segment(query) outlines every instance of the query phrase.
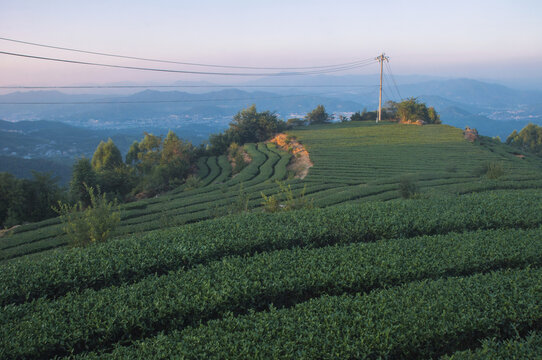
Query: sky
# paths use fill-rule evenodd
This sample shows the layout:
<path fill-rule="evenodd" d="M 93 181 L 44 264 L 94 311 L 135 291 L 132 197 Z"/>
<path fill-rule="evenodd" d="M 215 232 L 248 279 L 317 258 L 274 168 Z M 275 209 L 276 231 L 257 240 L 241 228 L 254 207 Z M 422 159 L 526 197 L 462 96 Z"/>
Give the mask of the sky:
<path fill-rule="evenodd" d="M 542 81 L 542 0 L 515 0 L 393 1 L 249 0 L 150 1 L 128 0 L 63 1 L 55 0 L 0 0 L 0 37 L 63 47 L 149 58 L 230 65 L 279 67 L 312 66 L 340 63 L 372 58 L 385 51 L 396 75 L 411 74 L 486 79 Z M 226 77 L 147 72 L 119 69 L 108 69 L 82 65 L 55 63 L 0 54 L 0 85 L 68 85 L 88 83 L 136 82 L 211 81 L 225 84 L 243 80 L 236 77 Z M 160 64 L 82 54 L 13 43 L 0 40 L 0 51 L 40 56 L 134 66 L 188 69 L 178 65 Z M 378 72 L 378 64 L 370 66 L 337 74 L 372 74 Z"/>

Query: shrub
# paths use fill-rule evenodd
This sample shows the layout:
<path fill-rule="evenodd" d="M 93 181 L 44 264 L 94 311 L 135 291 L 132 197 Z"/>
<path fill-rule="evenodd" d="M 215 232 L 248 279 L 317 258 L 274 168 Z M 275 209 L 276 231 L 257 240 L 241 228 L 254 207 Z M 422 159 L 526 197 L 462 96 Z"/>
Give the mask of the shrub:
<path fill-rule="evenodd" d="M 413 178 L 409 176 L 405 176 L 400 179 L 399 184 L 399 192 L 402 198 L 406 199 L 414 197 L 419 191 L 418 185 L 415 182 Z"/>
<path fill-rule="evenodd" d="M 265 212 L 276 212 L 282 210 L 289 211 L 287 210 L 307 209 L 311 209 L 314 207 L 312 199 L 310 200 L 305 197 L 306 185 L 303 187 L 302 191 L 298 197 L 295 197 L 291 188 L 291 184 L 286 186 L 283 182 L 276 180 L 276 183 L 279 187 L 279 191 L 276 195 L 266 196 L 265 194 L 261 193 L 263 200 L 262 204 Z M 279 197 L 284 199 L 284 203 L 280 203 Z"/>
<path fill-rule="evenodd" d="M 487 164 L 486 177 L 490 179 L 496 179 L 504 175 L 504 171 L 503 164 L 499 162 L 491 162 Z"/>
<path fill-rule="evenodd" d="M 246 212 L 248 211 L 249 196 L 248 194 L 244 189 L 243 183 L 240 183 L 238 196 L 237 197 L 234 203 L 231 204 L 229 208 L 229 213 L 232 214 L 236 214 Z"/>
<path fill-rule="evenodd" d="M 201 179 L 198 177 L 193 175 L 189 175 L 191 176 L 188 176 L 185 182 L 186 188 L 185 186 L 185 190 L 190 190 L 198 188 L 201 186 Z"/>
<path fill-rule="evenodd" d="M 504 171 L 503 164 L 499 162 L 488 162 L 483 165 L 475 170 L 475 175 L 476 175 L 480 177 L 484 176 L 489 179 L 496 179 L 504 175 Z"/>
<path fill-rule="evenodd" d="M 266 196 L 262 191 L 261 195 L 263 199 L 262 204 L 264 208 L 264 212 L 272 213 L 277 212 L 281 209 L 279 200 L 277 199 L 276 195 Z"/>
<path fill-rule="evenodd" d="M 120 221 L 120 208 L 117 203 L 117 199 L 113 202 L 108 201 L 106 197 L 106 193 L 100 193 L 99 187 L 96 194 L 93 187 L 85 186 L 90 198 L 90 206 L 84 208 L 83 203 L 80 201 L 73 205 L 74 206 L 59 201 L 58 208 L 53 208 L 60 216 L 63 231 L 67 234 L 72 246 L 85 246 L 92 243 L 105 242 L 111 234 Z"/>

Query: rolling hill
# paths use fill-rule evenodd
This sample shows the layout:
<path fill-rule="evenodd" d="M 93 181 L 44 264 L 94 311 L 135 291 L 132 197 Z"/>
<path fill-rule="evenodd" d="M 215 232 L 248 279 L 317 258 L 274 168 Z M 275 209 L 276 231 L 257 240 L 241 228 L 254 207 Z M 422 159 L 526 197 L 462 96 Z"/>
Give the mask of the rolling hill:
<path fill-rule="evenodd" d="M 235 177 L 225 156 L 201 158 L 199 164 L 200 187 L 191 190 L 183 186 L 159 197 L 126 204 L 114 240 L 84 248 L 68 248 L 57 219 L 22 226 L 0 240 L 0 280 L 3 286 L 0 292 L 0 358 L 76 357 L 81 358 L 399 358 L 484 358 L 488 353 L 522 357 L 542 351 L 540 299 L 542 295 L 542 161 L 489 138 L 466 142 L 460 129 L 445 125 L 416 126 L 387 123 L 343 123 L 298 128 L 287 133 L 305 146 L 314 165 L 304 179 L 291 178 L 287 164 L 297 157 L 267 142 L 244 146 L 253 161 Z M 277 179 L 285 183 L 296 197 L 304 194 L 314 208 L 274 213 L 262 213 L 262 195 L 278 194 Z M 403 199 L 398 189 L 406 183 L 416 186 L 411 199 Z M 234 213 L 240 200 L 249 211 Z M 500 170 L 495 174 L 487 171 L 489 163 Z"/>

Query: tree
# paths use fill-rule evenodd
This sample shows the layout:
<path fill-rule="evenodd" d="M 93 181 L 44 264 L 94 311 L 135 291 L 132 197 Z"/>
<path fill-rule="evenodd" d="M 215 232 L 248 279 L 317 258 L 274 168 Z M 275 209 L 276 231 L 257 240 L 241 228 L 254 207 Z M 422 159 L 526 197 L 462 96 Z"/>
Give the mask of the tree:
<path fill-rule="evenodd" d="M 12 210 L 13 206 L 16 201 L 18 197 L 22 196 L 22 189 L 18 190 L 18 181 L 13 175 L 8 173 L 2 172 L 0 175 L 0 226 L 6 226 L 6 221 L 11 214 L 13 218 Z M 17 219 L 13 219 L 15 224 L 17 223 Z M 11 223 L 8 225 L 12 225 Z"/>
<path fill-rule="evenodd" d="M 286 129 L 286 123 L 278 118 L 277 115 L 269 111 L 258 112 L 255 105 L 249 107 L 238 112 L 234 117 L 227 130 L 221 134 L 211 135 L 210 142 L 213 154 L 222 154 L 226 152 L 231 143 L 235 142 L 240 145 L 251 142 L 259 142 L 267 140 L 275 134 Z"/>
<path fill-rule="evenodd" d="M 140 154 L 139 143 L 135 140 L 130 147 L 125 159 L 126 164 L 129 165 L 137 164 L 139 161 L 139 152 Z"/>
<path fill-rule="evenodd" d="M 83 157 L 83 158 L 77 160 L 73 166 L 72 178 L 70 182 L 70 196 L 72 200 L 76 202 L 81 201 L 85 207 L 90 204 L 90 198 L 86 189 L 86 186 L 93 187 L 97 184 L 96 174 L 92 167 L 91 163 L 89 159 Z"/>
<path fill-rule="evenodd" d="M 131 180 L 131 173 L 124 163 L 120 151 L 110 138 L 106 143 L 101 141 L 94 154 L 91 163 L 92 167 L 96 174 L 96 184 L 100 186 L 104 193 L 108 193 L 109 195 L 122 198 L 131 191 L 132 187 Z"/>
<path fill-rule="evenodd" d="M 52 208 L 58 201 L 64 198 L 64 195 L 58 185 L 58 178 L 54 178 L 51 173 L 43 173 L 32 171 L 33 179 L 29 181 L 27 180 L 23 180 L 23 185 L 26 201 L 25 200 L 26 207 L 25 216 L 27 221 L 38 221 L 49 218 L 54 217 L 55 213 Z"/>
<path fill-rule="evenodd" d="M 328 113 L 327 115 L 324 105 L 318 105 L 315 109 L 308 113 L 305 118 L 311 124 L 322 124 L 328 122 L 330 118 Z"/>
<path fill-rule="evenodd" d="M 193 158 L 193 145 L 189 142 L 183 142 L 176 134 L 171 131 L 169 131 L 163 143 L 161 155 L 160 165 L 165 168 L 166 181 L 169 182 L 173 180 L 180 180 L 186 178 L 189 172 Z"/>
<path fill-rule="evenodd" d="M 306 124 L 306 121 L 302 119 L 298 118 L 289 118 L 286 123 L 289 129 L 290 128 L 307 125 Z"/>
<path fill-rule="evenodd" d="M 144 132 L 145 136 L 138 146 L 139 151 L 137 154 L 139 161 L 140 161 L 139 166 L 140 171 L 145 174 L 151 172 L 154 167 L 160 164 L 161 154 L 162 138 L 154 135 L 151 133 Z"/>
<path fill-rule="evenodd" d="M 376 111 L 374 111 L 368 112 L 365 108 L 361 113 L 357 112 L 353 114 L 352 115 L 350 119 L 352 121 L 375 121 L 376 117 L 378 116 Z M 384 116 L 385 112 L 383 112 Z"/>
<path fill-rule="evenodd" d="M 92 166 L 95 171 L 112 170 L 118 167 L 123 165 L 122 155 L 121 155 L 120 151 L 116 146 L 110 137 L 107 142 L 108 143 L 101 141 L 99 144 L 92 158 L 91 162 Z"/>
<path fill-rule="evenodd" d="M 436 124 L 441 124 L 440 116 L 433 107 L 429 107 L 428 110 L 428 117 L 429 123 Z"/>
<path fill-rule="evenodd" d="M 397 115 L 401 122 L 414 122 L 420 120 L 430 124 L 441 124 L 440 117 L 432 106 L 428 108 L 424 103 L 419 103 L 417 99 L 412 97 L 397 103 Z"/>
<path fill-rule="evenodd" d="M 506 143 L 517 147 L 523 150 L 527 150 L 542 156 L 542 127 L 529 122 L 519 133 L 516 130 L 507 138 Z"/>
<path fill-rule="evenodd" d="M 33 172 L 33 179 L 17 179 L 13 175 L 6 173 L 0 173 L 0 226 L 4 226 L 8 227 L 30 221 L 40 221 L 54 216 L 55 214 L 52 207 L 56 202 L 65 198 L 65 194 L 61 188 L 57 185 L 57 179 L 52 177 L 50 173 L 45 173 Z"/>

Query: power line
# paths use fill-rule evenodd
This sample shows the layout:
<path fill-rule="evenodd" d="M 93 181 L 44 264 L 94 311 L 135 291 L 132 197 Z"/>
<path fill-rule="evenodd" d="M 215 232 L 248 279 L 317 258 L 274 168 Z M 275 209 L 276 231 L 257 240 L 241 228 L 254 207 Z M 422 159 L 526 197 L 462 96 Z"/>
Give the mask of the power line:
<path fill-rule="evenodd" d="M 391 97 L 390 100 L 396 100 L 395 101 L 399 100 L 400 102 L 400 96 L 397 91 L 392 85 L 392 82 L 388 74 L 384 73 L 385 85 L 389 87 L 389 91 L 390 90 L 393 97 L 393 99 Z M 398 95 L 399 97 L 399 98 L 397 97 Z"/>
<path fill-rule="evenodd" d="M 163 63 L 176 64 L 192 66 L 209 67 L 222 68 L 241 69 L 264 70 L 301 70 L 318 69 L 333 68 L 354 65 L 367 60 L 373 60 L 371 58 L 345 63 L 316 66 L 304 67 L 265 67 L 243 66 L 222 65 L 175 61 L 138 57 L 123 55 L 100 52 L 77 49 L 43 44 L 7 38 L 0 37 L 0 40 L 47 48 L 69 51 L 88 54 L 128 59 L 145 61 Z"/>
<path fill-rule="evenodd" d="M 237 76 L 288 76 L 311 75 L 325 74 L 335 72 L 343 71 L 367 66 L 372 64 L 374 60 L 361 61 L 355 65 L 344 66 L 330 69 L 302 72 L 268 73 L 235 73 L 217 72 L 197 71 L 183 70 L 165 69 L 117 65 L 65 59 L 55 58 L 0 51 L 0 54 L 42 60 L 75 64 L 97 66 L 111 68 L 158 72 L 171 73 L 193 74 L 204 75 Z"/>
<path fill-rule="evenodd" d="M 386 63 L 387 68 L 389 73 L 391 77 L 396 90 L 398 94 L 400 99 L 403 99 L 403 97 L 402 97 L 396 82 L 395 79 L 395 78 L 391 69 L 391 65 L 388 63 Z"/>
<path fill-rule="evenodd" d="M 84 85 L 80 86 L 0 86 L 0 89 L 114 89 L 147 88 L 363 88 L 378 87 L 378 85 Z"/>

